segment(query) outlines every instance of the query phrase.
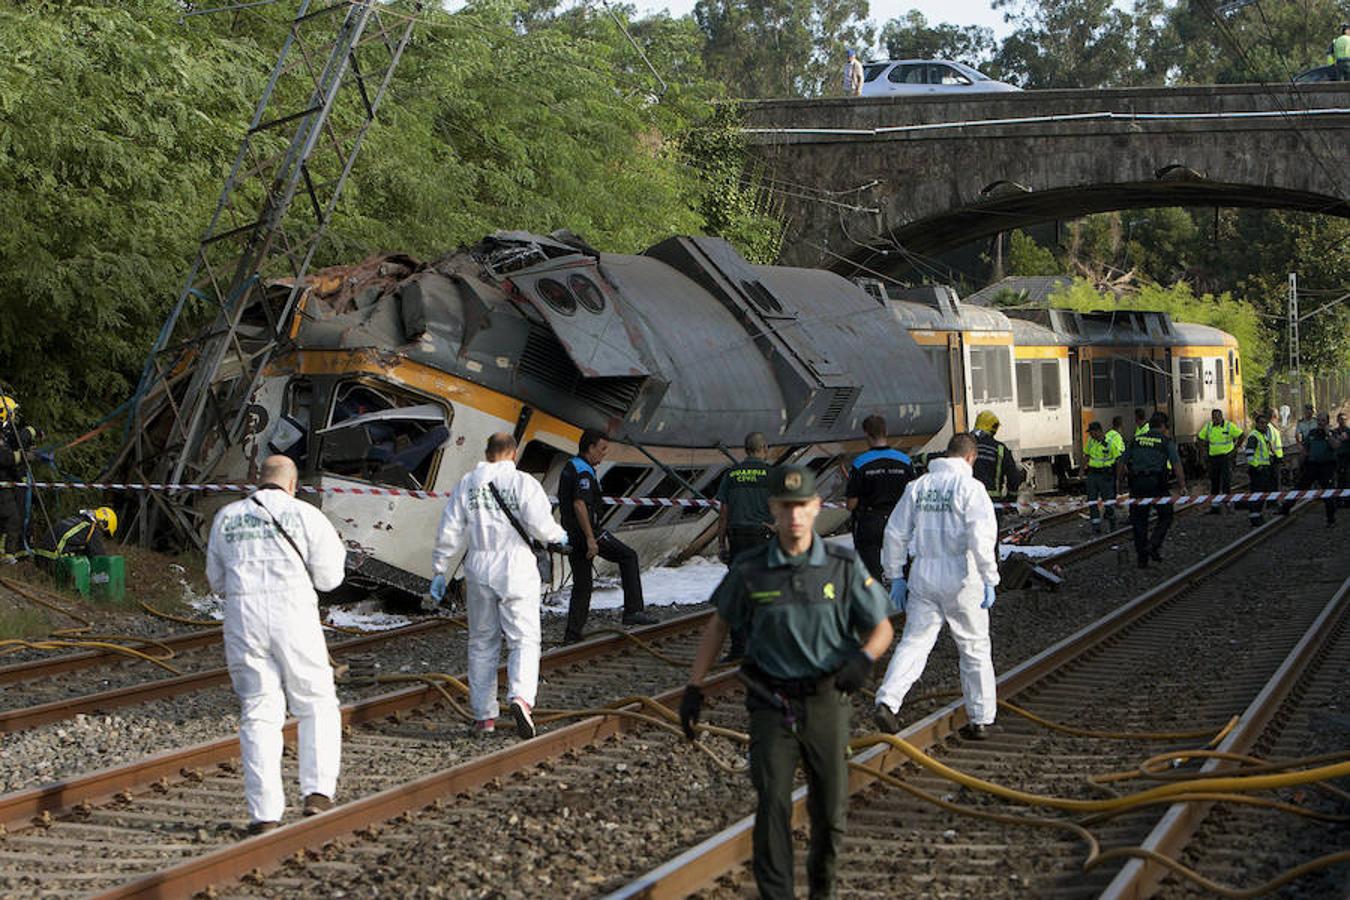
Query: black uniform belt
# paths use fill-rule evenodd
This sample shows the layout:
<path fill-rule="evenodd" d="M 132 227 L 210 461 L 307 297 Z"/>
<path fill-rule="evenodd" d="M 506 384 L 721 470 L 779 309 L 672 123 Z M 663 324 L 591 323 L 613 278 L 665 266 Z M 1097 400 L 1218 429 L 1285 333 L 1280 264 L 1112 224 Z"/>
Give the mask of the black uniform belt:
<path fill-rule="evenodd" d="M 771 677 L 750 663 L 743 663 L 740 672 L 742 679 L 751 685 L 752 693 L 758 693 L 757 688 L 761 688 L 770 695 L 777 694 L 788 699 L 798 699 L 815 695 L 821 685 L 833 676 L 828 674 L 812 678 L 787 680 Z"/>

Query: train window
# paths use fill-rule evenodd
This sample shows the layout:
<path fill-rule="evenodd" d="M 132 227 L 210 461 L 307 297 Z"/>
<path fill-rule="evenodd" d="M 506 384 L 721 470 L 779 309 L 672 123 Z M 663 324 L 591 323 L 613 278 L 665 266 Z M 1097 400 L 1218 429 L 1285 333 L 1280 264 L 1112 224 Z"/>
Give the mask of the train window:
<path fill-rule="evenodd" d="M 1112 375 L 1112 360 L 1096 360 L 1092 362 L 1093 407 L 1109 407 L 1113 405 Z"/>
<path fill-rule="evenodd" d="M 922 351 L 928 360 L 931 370 L 937 375 L 943 386 L 944 396 L 951 397 L 951 374 L 949 360 L 949 352 L 947 346 L 925 346 Z"/>
<path fill-rule="evenodd" d="M 971 378 L 971 395 L 974 402 L 987 402 L 1010 401 L 1014 399 L 1011 372 L 1011 350 L 1006 345 L 995 347 L 971 347 L 970 352 Z"/>
<path fill-rule="evenodd" d="M 1222 359 L 1215 359 L 1214 364 L 1215 398 L 1219 400 L 1223 400 L 1225 396 L 1224 373 L 1224 363 Z"/>
<path fill-rule="evenodd" d="M 421 489 L 433 480 L 441 446 L 449 439 L 450 412 L 443 406 L 394 389 L 361 381 L 351 381 L 338 386 L 328 426 L 317 432 L 323 439 L 319 462 L 320 469 L 328 473 L 411 489 Z"/>
<path fill-rule="evenodd" d="M 549 306 L 556 311 L 565 315 L 574 315 L 577 307 L 577 301 L 563 284 L 555 280 L 546 278 L 540 280 L 536 286 L 536 290 Z"/>
<path fill-rule="evenodd" d="M 1035 363 L 1029 362 L 1018 362 L 1015 367 L 1016 371 L 1017 394 L 1019 409 L 1023 411 L 1034 411 L 1038 409 L 1037 396 L 1034 383 Z"/>
<path fill-rule="evenodd" d="M 590 311 L 597 313 L 602 312 L 605 307 L 605 299 L 603 294 L 594 282 L 586 276 L 578 274 L 572 274 L 568 280 L 568 285 L 580 303 Z"/>
<path fill-rule="evenodd" d="M 1041 389 L 1041 406 L 1046 409 L 1058 409 L 1061 405 L 1060 369 L 1057 361 L 1044 361 L 1040 363 Z"/>
<path fill-rule="evenodd" d="M 1229 350 L 1227 354 L 1228 362 L 1228 376 L 1229 384 L 1236 384 L 1236 358 L 1233 351 Z"/>
<path fill-rule="evenodd" d="M 1082 407 L 1090 407 L 1094 405 L 1093 400 L 1093 393 L 1092 364 L 1090 360 L 1083 360 L 1080 366 L 1081 396 L 1080 400 Z"/>
<path fill-rule="evenodd" d="M 1178 363 L 1180 378 L 1180 402 L 1197 402 L 1201 397 L 1201 381 L 1202 375 L 1201 360 L 1193 358 L 1181 358 Z"/>
<path fill-rule="evenodd" d="M 630 496 L 633 490 L 647 475 L 651 470 L 651 466 L 633 465 L 614 465 L 609 467 L 600 478 L 601 493 L 606 496 Z"/>
<path fill-rule="evenodd" d="M 1116 405 L 1125 405 L 1133 402 L 1132 384 L 1133 380 L 1132 361 L 1124 357 L 1117 357 L 1114 362 L 1115 375 L 1114 388 L 1115 394 L 1114 398 Z"/>

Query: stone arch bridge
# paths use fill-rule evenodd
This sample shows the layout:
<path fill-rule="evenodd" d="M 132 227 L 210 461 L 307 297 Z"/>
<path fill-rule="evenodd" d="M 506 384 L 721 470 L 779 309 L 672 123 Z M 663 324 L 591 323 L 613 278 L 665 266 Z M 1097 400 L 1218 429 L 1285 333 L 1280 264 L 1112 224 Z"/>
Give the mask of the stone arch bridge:
<path fill-rule="evenodd" d="M 1032 91 L 962 97 L 848 98 L 746 102 L 744 116 L 751 149 L 789 222 L 782 263 L 853 271 L 858 264 L 883 269 L 901 262 L 904 254 L 935 254 L 1015 228 L 1109 210 L 1163 206 L 1270 207 L 1350 217 L 1350 82 L 1312 85 L 1227 85 L 1202 87 Z"/>

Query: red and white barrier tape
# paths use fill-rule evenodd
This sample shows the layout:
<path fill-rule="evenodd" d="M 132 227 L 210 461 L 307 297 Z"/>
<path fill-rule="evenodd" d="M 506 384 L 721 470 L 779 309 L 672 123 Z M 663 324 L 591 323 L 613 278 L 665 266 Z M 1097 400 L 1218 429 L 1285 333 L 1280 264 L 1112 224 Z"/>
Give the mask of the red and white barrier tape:
<path fill-rule="evenodd" d="M 1214 495 L 1198 494 L 1175 497 L 1126 498 L 1102 501 L 1108 505 L 1177 505 L 1234 503 L 1285 500 L 1350 498 L 1350 489 L 1318 489 L 1271 492 L 1238 492 Z M 165 492 L 245 493 L 254 489 L 256 485 L 231 483 L 193 484 L 70 482 L 33 482 L 32 487 L 47 489 L 95 490 Z M 409 497 L 417 499 L 449 499 L 450 493 L 446 492 L 367 487 L 320 487 L 302 484 L 299 488 L 300 493 L 388 497 Z M 699 499 L 604 496 L 601 500 L 608 505 L 647 507 L 712 508 L 719 506 L 716 500 Z M 28 487 L 26 482 L 0 481 L 0 488 Z M 846 504 L 830 501 L 823 505 L 828 508 L 843 508 Z M 999 508 L 1016 509 L 1016 503 L 996 503 Z M 1074 507 L 1085 508 L 1091 504 L 1080 500 Z"/>

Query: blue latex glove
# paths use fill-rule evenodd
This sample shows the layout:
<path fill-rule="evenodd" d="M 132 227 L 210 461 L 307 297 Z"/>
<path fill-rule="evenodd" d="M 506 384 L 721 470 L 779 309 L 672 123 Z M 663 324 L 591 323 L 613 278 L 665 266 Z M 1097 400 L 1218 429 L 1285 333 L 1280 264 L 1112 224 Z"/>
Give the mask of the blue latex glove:
<path fill-rule="evenodd" d="M 443 599 L 448 583 L 447 577 L 443 574 L 436 574 L 432 580 L 428 592 L 430 596 L 439 602 Z"/>
<path fill-rule="evenodd" d="M 55 465 L 55 460 L 53 452 L 46 450 L 41 450 L 37 452 L 37 458 L 39 462 L 49 465 Z"/>
<path fill-rule="evenodd" d="M 980 605 L 984 609 L 989 609 L 993 607 L 995 603 L 995 589 L 993 585 L 986 585 L 985 588 L 984 598 Z"/>
<path fill-rule="evenodd" d="M 891 582 L 890 593 L 891 606 L 893 612 L 903 612 L 905 607 L 905 600 L 907 596 L 907 582 L 902 576 L 898 576 Z"/>

